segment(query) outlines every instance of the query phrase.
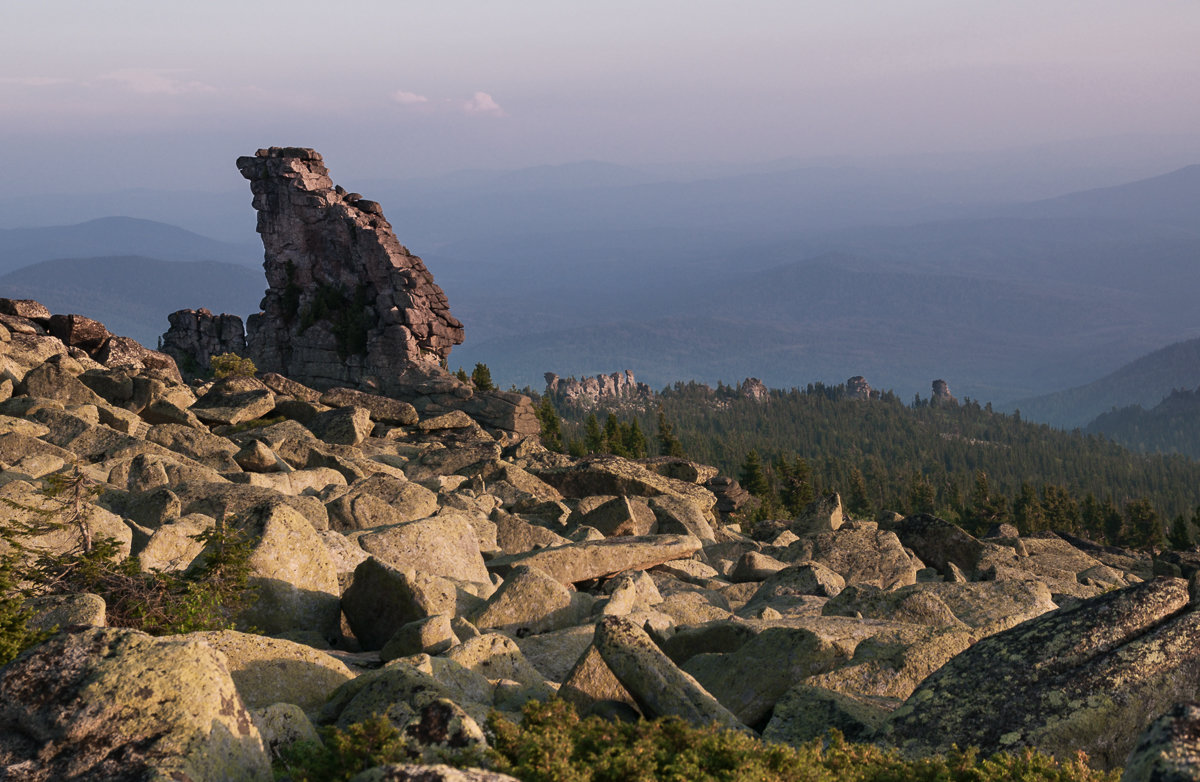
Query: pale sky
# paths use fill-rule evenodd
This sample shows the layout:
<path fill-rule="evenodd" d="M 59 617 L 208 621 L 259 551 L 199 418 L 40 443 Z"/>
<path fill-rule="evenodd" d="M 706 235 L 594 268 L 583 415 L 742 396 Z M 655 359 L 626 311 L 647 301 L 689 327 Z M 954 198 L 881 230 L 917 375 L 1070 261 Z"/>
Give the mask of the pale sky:
<path fill-rule="evenodd" d="M 267 145 L 301 145 L 319 148 L 340 178 L 400 177 L 476 167 L 499 168 L 589 160 L 631 164 L 686 161 L 750 161 L 994 149 L 1075 139 L 1137 134 L 1191 134 L 1200 129 L 1200 2 L 1193 0 L 613 0 L 597 4 L 566 0 L 357 0 L 353 3 L 204 0 L 0 0 L 0 162 L 8 188 L 48 192 L 144 187 L 173 189 L 241 187 L 232 159 Z"/>

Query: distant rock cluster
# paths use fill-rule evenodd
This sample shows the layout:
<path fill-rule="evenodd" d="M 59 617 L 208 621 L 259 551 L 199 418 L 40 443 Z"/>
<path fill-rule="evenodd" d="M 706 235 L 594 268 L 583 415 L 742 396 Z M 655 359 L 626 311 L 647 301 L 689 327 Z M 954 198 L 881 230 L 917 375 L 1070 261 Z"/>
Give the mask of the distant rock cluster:
<path fill-rule="evenodd" d="M 572 377 L 564 379 L 551 372 L 545 373 L 546 388 L 545 392 L 556 404 L 577 405 L 595 405 L 603 402 L 632 401 L 649 399 L 654 393 L 648 384 L 637 382 L 633 372 L 628 370 L 579 379 Z"/>
<path fill-rule="evenodd" d="M 944 405 L 953 406 L 958 404 L 958 400 L 951 394 L 948 384 L 945 380 L 941 379 L 932 380 L 931 399 L 931 403 L 935 405 Z"/>
<path fill-rule="evenodd" d="M 846 388 L 848 396 L 855 399 L 868 400 L 872 397 L 873 391 L 865 377 L 859 375 L 849 378 L 846 382 Z"/>

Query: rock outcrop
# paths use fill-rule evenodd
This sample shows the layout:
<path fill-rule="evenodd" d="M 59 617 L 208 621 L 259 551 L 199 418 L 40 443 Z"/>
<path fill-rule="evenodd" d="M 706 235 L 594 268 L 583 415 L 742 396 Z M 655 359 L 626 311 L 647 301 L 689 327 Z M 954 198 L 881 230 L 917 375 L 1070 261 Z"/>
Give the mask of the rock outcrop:
<path fill-rule="evenodd" d="M 246 355 L 246 340 L 242 318 L 232 314 L 215 315 L 205 307 L 197 310 L 186 309 L 174 312 L 168 316 L 169 328 L 162 338 L 162 351 L 171 356 L 193 375 L 210 368 L 210 357 L 230 353 L 242 356 Z"/>
<path fill-rule="evenodd" d="M 262 311 L 246 318 L 245 333 L 239 315 L 214 315 L 206 309 L 176 311 L 169 316 L 170 328 L 163 336 L 163 348 L 193 377 L 207 371 L 211 356 L 227 352 L 249 357 L 259 371 L 297 381 L 321 392 L 336 388 L 366 391 L 406 401 L 428 416 L 462 410 L 483 426 L 523 436 L 539 431 L 537 416 L 527 396 L 499 390 L 476 392 L 443 369 L 450 349 L 463 341 L 463 325 L 451 315 L 446 296 L 420 258 L 410 253 L 397 239 L 379 204 L 334 185 L 320 155 L 310 148 L 272 147 L 237 160 L 238 169 L 250 183 L 265 251 L 264 266 L 268 288 L 261 303 Z"/>
<path fill-rule="evenodd" d="M 849 378 L 846 382 L 846 389 L 847 395 L 853 398 L 865 400 L 869 400 L 874 392 L 865 377 L 861 376 L 856 376 Z"/>
<path fill-rule="evenodd" d="M 948 405 L 952 406 L 958 404 L 957 400 L 951 393 L 947 382 L 942 379 L 937 379 L 932 381 L 931 396 L 931 403 L 935 405 Z"/>
<path fill-rule="evenodd" d="M 654 393 L 648 384 L 637 382 L 631 369 L 606 375 L 600 375 L 578 379 L 572 377 L 564 379 L 551 372 L 545 373 L 546 387 L 545 394 L 551 398 L 556 405 L 575 405 L 594 406 L 601 403 L 611 403 L 623 401 L 636 401 L 649 399 Z"/>
<path fill-rule="evenodd" d="M 274 147 L 237 160 L 238 169 L 251 184 L 260 233 L 266 250 L 264 266 L 269 286 L 261 305 L 263 311 L 247 320 L 247 347 L 260 370 L 277 372 L 317 387 L 372 385 L 387 393 L 393 380 L 413 365 L 437 365 L 463 337 L 462 324 L 451 315 L 446 297 L 421 260 L 398 242 L 378 203 L 334 186 L 320 155 L 312 149 Z"/>

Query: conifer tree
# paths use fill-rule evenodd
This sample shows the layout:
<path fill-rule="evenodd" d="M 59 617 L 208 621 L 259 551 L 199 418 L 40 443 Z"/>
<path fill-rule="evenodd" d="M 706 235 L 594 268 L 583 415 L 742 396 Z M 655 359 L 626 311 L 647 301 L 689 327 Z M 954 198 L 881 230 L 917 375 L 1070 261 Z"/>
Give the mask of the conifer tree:
<path fill-rule="evenodd" d="M 593 454 L 601 452 L 604 447 L 604 436 L 594 412 L 590 412 L 585 423 L 585 432 L 584 443 L 587 453 Z"/>
<path fill-rule="evenodd" d="M 1162 524 L 1152 503 L 1143 497 L 1127 502 L 1125 508 L 1125 527 L 1129 544 L 1138 548 L 1163 547 L 1166 543 L 1166 539 L 1163 531 Z"/>
<path fill-rule="evenodd" d="M 470 377 L 472 383 L 477 390 L 484 391 L 494 390 L 496 388 L 492 379 L 488 365 L 481 363 L 476 363 Z"/>
<path fill-rule="evenodd" d="M 549 396 L 544 396 L 537 410 L 537 414 L 541 424 L 541 430 L 540 435 L 542 443 L 547 449 L 558 452 L 563 452 L 564 448 L 560 419 Z"/>
<path fill-rule="evenodd" d="M 1190 550 L 1194 544 L 1194 538 L 1193 533 L 1187 520 L 1182 514 L 1178 514 L 1173 522 L 1168 537 L 1168 543 L 1171 549 L 1179 551 Z"/>
<path fill-rule="evenodd" d="M 682 444 L 674 434 L 673 426 L 667 421 L 664 410 L 660 404 L 657 411 L 657 436 L 659 455 L 683 458 L 684 454 Z"/>
<path fill-rule="evenodd" d="M 1035 490 L 1031 484 L 1024 482 L 1021 486 L 1020 492 L 1013 504 L 1013 519 L 1020 533 L 1026 535 L 1046 529 L 1046 520 L 1043 508 Z"/>
<path fill-rule="evenodd" d="M 752 449 L 747 455 L 741 469 L 739 476 L 739 481 L 743 488 L 755 496 L 762 498 L 766 497 L 770 488 L 757 451 Z"/>
<path fill-rule="evenodd" d="M 621 425 L 615 414 L 610 412 L 606 419 L 603 434 L 603 451 L 618 456 L 626 456 L 626 451 L 624 443 L 624 438 Z"/>
<path fill-rule="evenodd" d="M 847 496 L 846 501 L 848 510 L 857 517 L 870 515 L 871 510 L 866 481 L 861 469 L 856 466 L 851 469 L 847 489 Z"/>
<path fill-rule="evenodd" d="M 636 418 L 634 418 L 623 431 L 623 444 L 628 457 L 631 458 L 642 458 L 647 456 L 648 442 Z"/>

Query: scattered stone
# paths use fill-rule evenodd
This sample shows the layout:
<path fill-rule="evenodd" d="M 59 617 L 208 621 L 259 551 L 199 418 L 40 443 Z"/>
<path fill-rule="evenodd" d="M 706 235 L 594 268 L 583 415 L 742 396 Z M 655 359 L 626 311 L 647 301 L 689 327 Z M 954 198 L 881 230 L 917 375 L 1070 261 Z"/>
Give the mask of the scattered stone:
<path fill-rule="evenodd" d="M 595 646 L 604 662 L 624 688 L 632 695 L 642 712 L 649 717 L 676 716 L 698 726 L 718 725 L 723 728 L 744 729 L 743 725 L 693 678 L 675 665 L 654 643 L 644 631 L 623 617 L 605 617 L 596 624 Z"/>

